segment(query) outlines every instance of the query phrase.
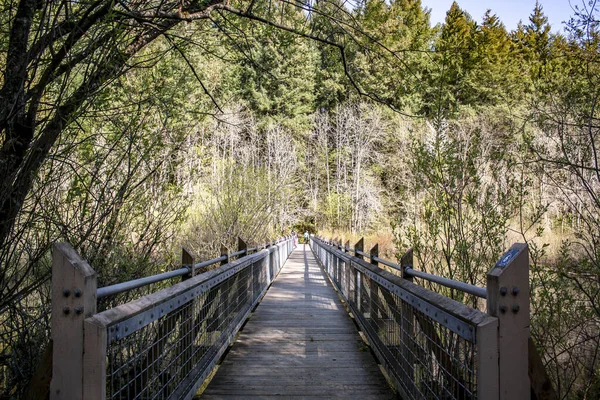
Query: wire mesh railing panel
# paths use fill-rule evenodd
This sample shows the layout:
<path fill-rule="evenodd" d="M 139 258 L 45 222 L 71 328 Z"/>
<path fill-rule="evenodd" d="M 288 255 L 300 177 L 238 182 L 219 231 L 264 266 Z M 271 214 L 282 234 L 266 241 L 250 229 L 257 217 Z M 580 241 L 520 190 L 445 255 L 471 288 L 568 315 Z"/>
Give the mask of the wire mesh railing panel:
<path fill-rule="evenodd" d="M 405 397 L 413 399 L 464 399 L 476 397 L 475 360 L 475 346 L 474 341 L 466 339 L 432 318 L 427 313 L 417 310 L 409 303 L 372 280 L 364 274 L 359 273 L 361 283 L 359 301 L 352 303 L 370 335 L 373 343 L 385 359 L 388 367 L 403 386 Z"/>
<path fill-rule="evenodd" d="M 96 315 L 91 318 L 106 327 L 106 372 L 105 376 L 106 400 L 150 400 L 191 398 L 207 377 L 251 311 L 261 298 L 294 247 L 286 241 L 188 280 L 165 290 Z"/>
<path fill-rule="evenodd" d="M 397 388 L 405 399 L 477 399 L 477 369 L 476 322 L 457 318 L 456 314 L 444 308 L 443 303 L 429 302 L 405 287 L 415 284 L 406 282 L 399 284 L 400 278 L 316 240 L 311 243 L 315 252 L 331 279 L 345 298 L 356 319 L 368 338 L 378 358 L 396 383 Z"/>
<path fill-rule="evenodd" d="M 167 311 L 159 306 L 154 311 L 165 315 L 128 335 L 110 342 L 107 351 L 107 399 L 167 399 L 173 397 L 179 397 L 190 390 L 195 382 L 202 377 L 219 351 L 232 334 L 236 324 L 250 307 L 258 294 L 249 283 L 253 276 L 260 276 L 258 263 L 254 263 L 236 274 L 229 277 L 209 290 L 197 296 L 190 294 L 176 302 L 184 304 L 170 304 Z M 126 331 L 136 329 L 135 317 L 128 322 L 132 327 L 120 324 L 119 328 Z M 137 324 L 142 325 L 144 320 L 139 320 Z"/>

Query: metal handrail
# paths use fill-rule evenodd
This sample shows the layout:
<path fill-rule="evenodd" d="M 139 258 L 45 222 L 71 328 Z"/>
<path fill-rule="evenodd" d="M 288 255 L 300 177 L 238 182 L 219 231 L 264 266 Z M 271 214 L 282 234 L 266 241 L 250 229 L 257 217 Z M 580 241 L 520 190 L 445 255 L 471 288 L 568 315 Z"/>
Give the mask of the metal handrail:
<path fill-rule="evenodd" d="M 403 271 L 406 275 L 420 278 L 450 288 L 459 290 L 465 293 L 470 294 L 487 300 L 487 289 L 477 286 L 447 278 L 442 277 L 414 269 L 410 266 L 404 267 L 398 264 L 358 250 L 339 245 L 335 242 L 331 242 L 337 247 L 347 252 L 350 251 L 354 252 L 356 257 L 357 254 L 400 271 Z M 327 242 L 319 238 L 320 241 Z"/>
<path fill-rule="evenodd" d="M 96 294 L 97 299 L 106 297 L 138 288 L 169 279 L 189 274 L 191 268 L 185 267 L 177 270 L 141 278 L 104 287 L 98 288 Z"/>
<path fill-rule="evenodd" d="M 217 257 L 217 258 L 201 262 L 194 265 L 194 270 L 196 270 L 202 268 L 227 260 L 227 255 L 223 255 L 219 257 Z"/>
<path fill-rule="evenodd" d="M 416 270 L 411 267 L 406 267 L 404 270 L 405 274 L 423 279 L 431 282 L 436 283 L 449 288 L 456 289 L 463 292 L 485 299 L 487 299 L 487 292 L 486 288 L 480 287 L 463 282 L 450 279 L 438 276 L 424 272 Z"/>
<path fill-rule="evenodd" d="M 97 289 L 96 294 L 96 298 L 99 299 L 125 292 L 169 279 L 190 274 L 191 267 L 184 267 L 179 269 L 145 277 L 119 283 L 103 287 Z M 229 255 L 225 254 L 213 259 L 204 261 L 193 265 L 194 271 L 228 260 L 230 258 L 242 255 L 272 244 L 264 244 L 263 245 L 251 248 L 243 249 L 230 254 Z M 285 239 L 281 238 L 272 243 L 273 244 L 277 244 Z"/>

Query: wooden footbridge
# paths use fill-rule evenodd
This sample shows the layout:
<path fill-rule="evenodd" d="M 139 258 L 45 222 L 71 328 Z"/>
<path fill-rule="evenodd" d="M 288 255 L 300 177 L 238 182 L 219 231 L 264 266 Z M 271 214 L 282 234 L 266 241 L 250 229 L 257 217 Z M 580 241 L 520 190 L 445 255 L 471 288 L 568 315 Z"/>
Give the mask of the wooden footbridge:
<path fill-rule="evenodd" d="M 365 254 L 361 240 L 353 247 L 312 236 L 309 245 L 296 245 L 296 238 L 290 237 L 250 249 L 241 240 L 237 252 L 199 263 L 184 249 L 181 269 L 97 289 L 95 271 L 67 244 L 56 244 L 53 251 L 52 314 L 53 363 L 50 399 L 255 399 L 272 398 L 307 399 L 345 398 L 368 399 L 504 399 L 550 398 L 553 394 L 529 335 L 528 253 L 525 245 L 514 245 L 489 272 L 486 289 L 413 270 L 412 251 L 407 252 L 398 264 L 378 258 L 377 246 Z M 98 300 L 181 276 L 181 281 L 132 301 L 98 312 Z M 416 278 L 459 290 L 488 302 L 485 313 L 424 288 L 412 281 Z"/>

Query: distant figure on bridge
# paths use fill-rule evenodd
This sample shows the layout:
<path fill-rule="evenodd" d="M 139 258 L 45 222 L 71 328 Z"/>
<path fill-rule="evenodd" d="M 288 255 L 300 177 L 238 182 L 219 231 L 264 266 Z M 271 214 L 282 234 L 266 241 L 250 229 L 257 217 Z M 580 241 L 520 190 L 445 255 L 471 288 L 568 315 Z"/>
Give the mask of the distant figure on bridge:
<path fill-rule="evenodd" d="M 308 244 L 309 242 L 309 233 L 306 231 L 305 230 L 304 237 L 305 243 Z"/>

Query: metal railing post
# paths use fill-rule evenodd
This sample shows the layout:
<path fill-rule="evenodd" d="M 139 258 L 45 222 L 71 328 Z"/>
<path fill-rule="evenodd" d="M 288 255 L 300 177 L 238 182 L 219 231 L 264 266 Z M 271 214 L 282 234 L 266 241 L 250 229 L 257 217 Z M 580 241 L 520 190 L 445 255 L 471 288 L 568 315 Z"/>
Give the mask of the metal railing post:
<path fill-rule="evenodd" d="M 51 334 L 53 342 L 53 354 L 52 377 L 50 395 L 50 400 L 67 399 L 84 399 L 84 383 L 87 379 L 85 375 L 90 366 L 84 359 L 86 339 L 84 319 L 96 313 L 96 300 L 97 280 L 96 273 L 82 257 L 67 243 L 57 243 L 53 246 L 52 259 L 52 307 Z"/>
<path fill-rule="evenodd" d="M 500 393 L 499 400 L 530 398 L 530 382 L 528 374 L 528 343 L 530 334 L 529 281 L 529 261 L 528 248 L 526 244 L 518 243 L 512 246 L 500 259 L 487 275 L 487 300 L 488 314 L 498 318 L 498 343 L 499 371 L 498 385 Z"/>

